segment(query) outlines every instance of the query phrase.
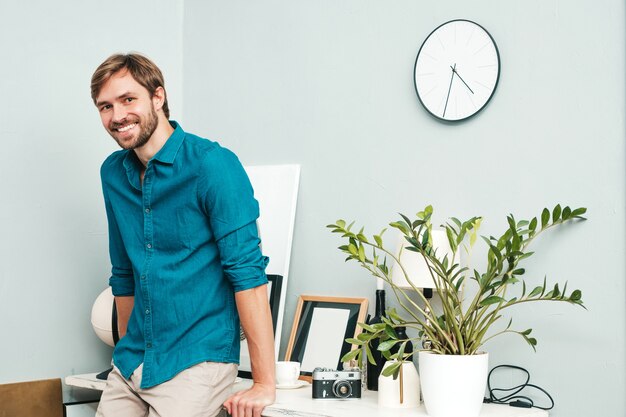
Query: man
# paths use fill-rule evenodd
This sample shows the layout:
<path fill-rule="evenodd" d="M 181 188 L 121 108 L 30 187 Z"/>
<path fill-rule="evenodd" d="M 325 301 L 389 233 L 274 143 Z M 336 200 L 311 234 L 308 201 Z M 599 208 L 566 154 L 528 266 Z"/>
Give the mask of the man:
<path fill-rule="evenodd" d="M 138 54 L 110 56 L 92 75 L 91 94 L 105 128 L 122 149 L 110 155 L 102 165 L 101 174 L 109 231 L 109 248 L 112 265 L 111 285 L 118 309 L 120 340 L 114 349 L 112 369 L 96 415 L 107 417 L 145 416 L 174 417 L 216 416 L 223 406 L 235 417 L 259 417 L 263 408 L 275 400 L 274 353 L 273 331 L 267 296 L 265 269 L 268 260 L 261 255 L 256 223 L 259 213 L 248 178 L 235 155 L 218 144 L 183 131 L 180 125 L 169 121 L 169 111 L 162 73 L 152 61 Z M 238 371 L 240 322 L 247 337 L 254 381 L 250 389 L 231 395 L 230 388 Z"/>

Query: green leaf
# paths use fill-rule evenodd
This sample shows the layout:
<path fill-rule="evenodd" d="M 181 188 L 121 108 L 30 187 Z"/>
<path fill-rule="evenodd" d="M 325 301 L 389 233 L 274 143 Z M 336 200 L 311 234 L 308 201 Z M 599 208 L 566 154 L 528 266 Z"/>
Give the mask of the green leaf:
<path fill-rule="evenodd" d="M 499 296 L 493 295 L 481 300 L 480 305 L 482 306 L 486 306 L 497 303 L 501 302 L 506 301 L 505 299 Z"/>
<path fill-rule="evenodd" d="M 403 219 L 407 226 L 412 224 L 411 220 L 406 216 L 401 213 L 399 213 L 400 215 Z"/>
<path fill-rule="evenodd" d="M 553 210 L 552 216 L 552 220 L 554 224 L 556 222 L 560 219 L 561 213 L 561 208 L 560 204 L 557 204 Z"/>
<path fill-rule="evenodd" d="M 357 335 L 357 339 L 364 342 L 368 342 L 375 337 L 375 335 L 371 333 L 366 332 L 362 332 Z"/>
<path fill-rule="evenodd" d="M 393 324 L 392 320 L 390 318 L 383 316 L 381 318 L 383 325 L 381 328 L 381 330 L 385 330 L 388 326 L 392 326 Z"/>
<path fill-rule="evenodd" d="M 512 319 L 511 317 L 505 329 L 506 330 L 508 330 L 510 327 L 512 323 Z"/>
<path fill-rule="evenodd" d="M 513 304 L 517 301 L 517 297 L 512 297 L 514 298 L 509 299 L 507 303 L 507 305 L 509 305 Z"/>
<path fill-rule="evenodd" d="M 364 341 L 359 340 L 354 338 L 348 338 L 344 340 L 347 342 L 347 343 L 360 346 L 364 344 Z"/>
<path fill-rule="evenodd" d="M 345 221 L 340 219 L 341 220 L 337 220 L 336 223 L 337 226 L 343 229 L 345 229 L 346 223 Z"/>
<path fill-rule="evenodd" d="M 365 250 L 364 246 L 360 245 L 358 248 L 358 255 L 359 259 L 361 262 L 365 262 Z"/>
<path fill-rule="evenodd" d="M 570 298 L 573 301 L 580 301 L 582 297 L 582 294 L 580 290 L 574 290 L 570 295 L 569 299 Z"/>
<path fill-rule="evenodd" d="M 490 248 L 490 252 L 498 259 L 499 262 L 502 257 L 500 250 L 495 246 L 493 244 L 489 243 Z"/>
<path fill-rule="evenodd" d="M 567 220 L 570 216 L 571 214 L 571 210 L 569 206 L 566 206 L 563 210 L 561 216 L 563 220 Z"/>
<path fill-rule="evenodd" d="M 371 325 L 372 328 L 373 326 L 375 332 L 382 331 L 383 331 L 386 325 L 385 323 L 376 323 Z M 383 317 L 381 318 L 385 319 L 387 318 Z"/>
<path fill-rule="evenodd" d="M 383 377 L 388 377 L 394 375 L 399 369 L 403 362 L 399 361 L 387 366 L 382 372 Z"/>
<path fill-rule="evenodd" d="M 398 314 L 395 308 L 393 308 L 388 310 L 387 311 L 387 315 L 392 319 L 397 321 L 402 322 L 403 320 Z"/>
<path fill-rule="evenodd" d="M 372 326 L 365 323 L 358 323 L 358 325 L 368 332 L 375 333 L 376 331 Z"/>
<path fill-rule="evenodd" d="M 572 217 L 580 217 L 581 215 L 586 213 L 587 209 L 583 207 L 579 208 L 578 208 L 572 211 L 571 216 Z"/>
<path fill-rule="evenodd" d="M 382 247 L 383 246 L 383 242 L 381 236 L 377 235 L 373 235 L 374 239 L 375 240 L 378 247 Z"/>
<path fill-rule="evenodd" d="M 460 288 L 465 278 L 465 276 L 462 276 L 455 284 L 455 288 L 458 293 L 460 290 Z"/>
<path fill-rule="evenodd" d="M 549 221 L 550 217 L 550 213 L 548 209 L 546 208 L 544 208 L 542 212 L 541 219 L 541 227 L 542 229 L 545 228 Z"/>
<path fill-rule="evenodd" d="M 347 362 L 355 358 L 361 353 L 361 349 L 355 349 L 347 353 L 341 358 L 341 362 Z"/>
<path fill-rule="evenodd" d="M 381 352 L 390 350 L 397 342 L 398 344 L 398 340 L 388 340 L 379 344 L 377 350 Z"/>
<path fill-rule="evenodd" d="M 457 243 L 453 235 L 452 229 L 449 227 L 447 227 L 445 228 L 448 241 L 449 244 L 451 249 L 454 251 L 456 251 L 457 245 Z"/>
<path fill-rule="evenodd" d="M 508 218 L 507 219 L 508 223 L 511 230 L 516 230 L 516 226 L 515 221 L 512 214 L 506 217 Z"/>
<path fill-rule="evenodd" d="M 394 339 L 398 339 L 398 337 L 393 327 L 388 325 L 388 326 L 385 327 L 385 332 L 390 338 Z"/>
<path fill-rule="evenodd" d="M 358 256 L 358 250 L 356 246 L 354 244 L 350 243 L 348 246 L 348 251 L 353 255 Z"/>
<path fill-rule="evenodd" d="M 390 226 L 399 230 L 406 235 L 407 233 L 408 235 L 409 230 L 407 226 L 401 222 L 393 222 L 389 224 Z"/>
<path fill-rule="evenodd" d="M 417 228 L 417 227 L 422 225 L 426 222 L 423 220 L 417 219 L 412 222 L 412 224 L 411 224 L 413 229 Z"/>
<path fill-rule="evenodd" d="M 374 365 L 376 365 L 376 362 L 371 352 L 369 345 L 365 344 L 366 355 L 368 359 L 368 362 Z"/>

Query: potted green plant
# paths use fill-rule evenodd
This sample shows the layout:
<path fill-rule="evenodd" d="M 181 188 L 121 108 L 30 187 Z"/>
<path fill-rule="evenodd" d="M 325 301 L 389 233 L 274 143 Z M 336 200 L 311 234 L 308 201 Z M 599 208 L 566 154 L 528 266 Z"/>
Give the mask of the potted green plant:
<path fill-rule="evenodd" d="M 420 346 L 419 363 L 423 397 L 429 414 L 435 416 L 453 415 L 457 417 L 478 415 L 483 397 L 488 367 L 487 354 L 480 350 L 484 343 L 493 338 L 506 333 L 517 333 L 535 350 L 537 341 L 531 334 L 531 328 L 521 331 L 512 329 L 512 319 L 498 328 L 493 325 L 502 322 L 504 310 L 516 305 L 540 301 L 557 301 L 583 306 L 580 289 L 567 292 L 567 285 L 548 285 L 546 280 L 531 288 L 524 279 L 525 269 L 520 266 L 522 262 L 533 254 L 528 248 L 535 238 L 556 226 L 576 220 L 584 220 L 585 208 L 572 209 L 558 205 L 553 210 L 543 209 L 541 215 L 530 220 L 517 221 L 512 214 L 507 217 L 508 227 L 500 237 L 481 237 L 488 247 L 485 272 L 460 265 L 456 256 L 462 249 L 470 254 L 476 242 L 482 217 L 474 217 L 464 222 L 452 217 L 443 226 L 452 254 L 441 255 L 433 245 L 432 207 L 428 206 L 412 220 L 402 214 L 400 220 L 390 223 L 390 227 L 397 230 L 405 241 L 405 250 L 417 252 L 426 264 L 435 285 L 434 292 L 440 305 L 425 297 L 414 284 L 401 260 L 394 241 L 393 249 L 382 240 L 385 230 L 369 239 L 362 228 L 357 232 L 342 219 L 328 226 L 332 232 L 340 234 L 346 243 L 338 248 L 347 255 L 346 261 L 355 261 L 375 276 L 385 281 L 393 291 L 401 310 L 390 309 L 382 323 L 370 326 L 364 323 L 359 324 L 365 330 L 356 338 L 347 341 L 365 349 L 356 349 L 344 356 L 343 361 L 354 359 L 361 360 L 362 351 L 372 360 L 369 342 L 376 339 L 380 342 L 378 348 L 387 359 L 396 359 L 397 363 L 386 368 L 383 375 L 391 375 L 397 372 L 403 361 L 408 359 L 415 353 L 405 351 L 408 339 L 400 339 L 394 330 L 398 325 L 417 330 L 416 347 Z M 450 395 L 467 396 L 474 386 L 474 406 L 463 406 L 467 411 L 440 409 L 432 399 L 432 392 L 444 390 L 446 403 L 459 405 L 460 399 L 451 400 Z M 397 286 L 391 278 L 392 268 L 400 268 L 418 298 L 418 302 L 412 299 L 406 290 Z M 433 359 L 453 361 L 452 374 L 446 381 L 441 363 L 433 365 L 426 362 Z M 432 377 L 425 373 L 433 366 L 437 369 L 435 379 L 444 385 L 443 389 L 426 387 Z M 479 371 L 460 371 L 461 361 L 479 361 L 478 365 L 470 365 Z M 478 374 L 479 382 L 471 382 L 464 379 L 467 373 Z M 454 394 L 456 383 L 458 392 Z"/>

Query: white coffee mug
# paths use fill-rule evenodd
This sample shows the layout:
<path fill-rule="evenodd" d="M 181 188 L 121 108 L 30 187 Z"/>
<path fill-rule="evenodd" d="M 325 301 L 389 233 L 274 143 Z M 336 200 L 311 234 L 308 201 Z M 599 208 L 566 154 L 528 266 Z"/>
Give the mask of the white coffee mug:
<path fill-rule="evenodd" d="M 278 385 L 295 385 L 300 375 L 300 362 L 282 361 L 278 361 L 275 368 L 276 370 L 276 381 Z"/>

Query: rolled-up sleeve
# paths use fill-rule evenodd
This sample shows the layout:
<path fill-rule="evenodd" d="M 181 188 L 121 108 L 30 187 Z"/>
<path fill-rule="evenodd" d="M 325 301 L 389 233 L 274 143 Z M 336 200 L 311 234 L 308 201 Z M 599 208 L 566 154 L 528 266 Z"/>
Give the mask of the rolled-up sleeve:
<path fill-rule="evenodd" d="M 259 205 L 254 197 L 253 190 L 246 172 L 236 156 L 227 149 L 219 147 L 210 152 L 205 162 L 202 177 L 199 182 L 199 193 L 208 217 L 218 249 L 225 276 L 229 279 L 236 292 L 259 286 L 267 283 L 265 268 L 270 260 L 261 253 L 256 221 L 259 216 Z"/>
<path fill-rule="evenodd" d="M 260 244 L 256 223 L 253 222 L 225 236 L 221 239 L 217 241 L 221 262 L 225 275 L 231 283 L 235 292 L 241 291 L 259 286 L 268 283 L 265 273 L 265 269 L 270 259 L 262 255 L 259 244 Z"/>

